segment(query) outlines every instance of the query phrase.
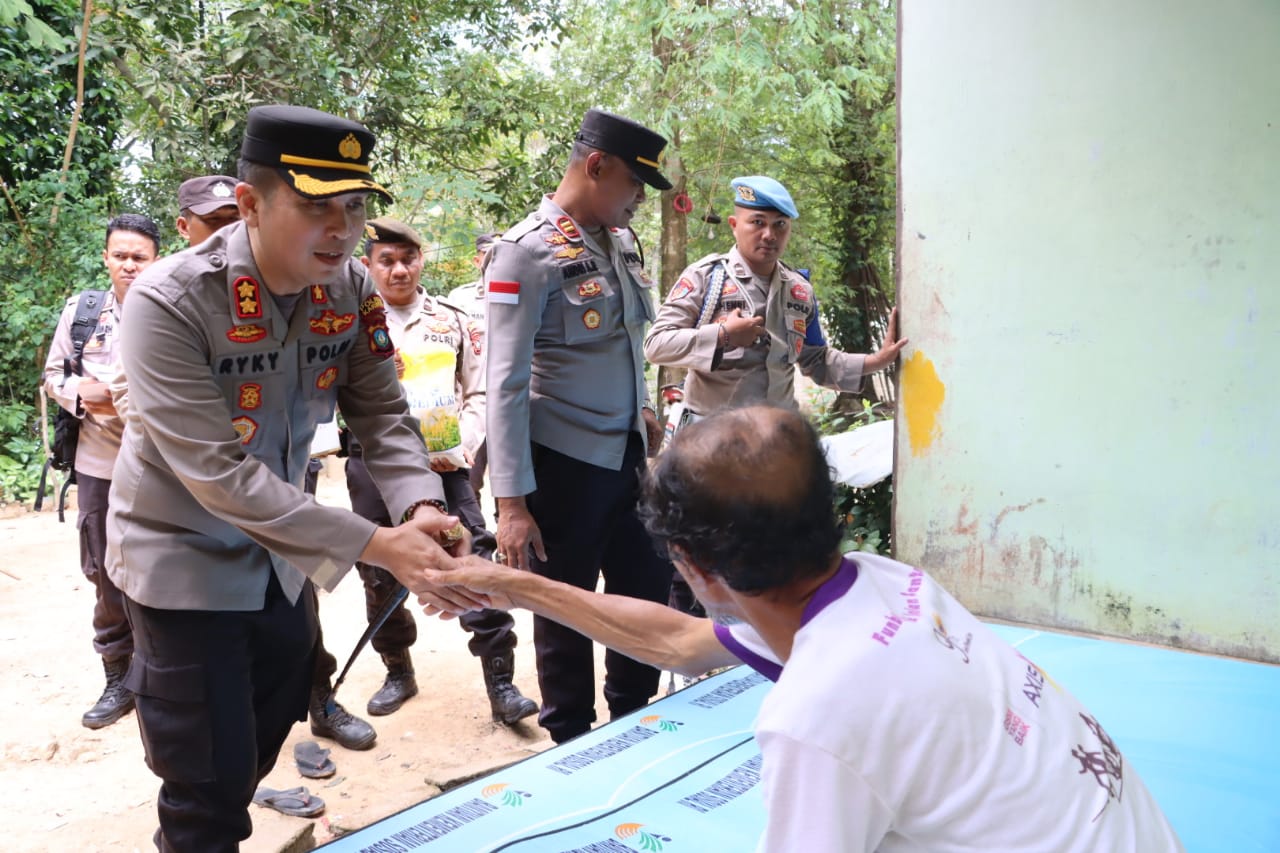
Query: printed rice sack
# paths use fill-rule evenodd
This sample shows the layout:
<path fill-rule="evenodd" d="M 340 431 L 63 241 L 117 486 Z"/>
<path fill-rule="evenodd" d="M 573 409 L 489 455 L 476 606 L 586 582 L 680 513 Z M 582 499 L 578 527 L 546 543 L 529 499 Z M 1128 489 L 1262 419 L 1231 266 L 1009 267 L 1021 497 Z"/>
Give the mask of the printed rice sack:
<path fill-rule="evenodd" d="M 463 452 L 459 416 L 460 405 L 456 385 L 456 353 L 450 348 L 426 340 L 413 349 L 400 349 L 405 368 L 402 383 L 411 413 L 419 422 L 422 435 L 432 458 L 445 460 L 458 467 L 466 467 L 467 463 Z"/>

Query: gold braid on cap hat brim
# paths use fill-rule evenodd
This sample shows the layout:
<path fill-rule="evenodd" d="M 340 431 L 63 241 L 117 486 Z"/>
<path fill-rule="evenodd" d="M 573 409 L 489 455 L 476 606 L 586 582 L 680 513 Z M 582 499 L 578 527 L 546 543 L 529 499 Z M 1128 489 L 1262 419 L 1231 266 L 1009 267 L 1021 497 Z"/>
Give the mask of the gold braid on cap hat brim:
<path fill-rule="evenodd" d="M 337 194 L 362 190 L 375 191 L 389 196 L 390 194 L 384 187 L 368 179 L 344 179 L 329 181 L 318 179 L 308 174 L 287 170 L 292 179 L 294 187 L 302 194 L 315 196 Z"/>

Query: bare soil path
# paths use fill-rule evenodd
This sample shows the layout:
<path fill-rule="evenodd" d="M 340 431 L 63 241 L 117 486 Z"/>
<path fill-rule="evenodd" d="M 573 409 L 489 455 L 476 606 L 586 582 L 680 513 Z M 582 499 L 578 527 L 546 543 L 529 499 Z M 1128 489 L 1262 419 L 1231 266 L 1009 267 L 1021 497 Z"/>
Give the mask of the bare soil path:
<path fill-rule="evenodd" d="M 101 664 L 91 645 L 93 588 L 79 571 L 74 511 L 60 525 L 55 512 L 34 513 L 0 507 L 0 835 L 0 848 L 9 851 L 151 851 L 158 780 L 145 765 L 134 714 L 99 732 L 83 728 L 79 717 L 95 702 L 104 685 Z M 266 785 L 278 789 L 306 785 L 328 805 L 323 817 L 307 821 L 251 805 L 255 833 L 241 848 L 248 853 L 305 849 L 332 839 L 344 829 L 357 829 L 475 776 L 540 752 L 552 745 L 542 729 L 528 721 L 511 728 L 492 724 L 479 663 L 466 649 L 467 634 L 454 623 L 428 619 L 418 611 L 419 639 L 412 651 L 422 693 L 390 717 L 368 718 L 363 707 L 385 675 L 380 661 L 370 648 L 363 651 L 339 693 L 339 701 L 372 722 L 380 735 L 373 750 L 355 753 L 323 740 L 339 770 L 330 780 L 305 779 L 298 774 L 292 758 L 294 743 L 313 738 L 306 722 L 296 724 Z M 351 571 L 333 595 L 321 595 L 320 611 L 328 648 L 343 663 L 364 628 L 363 595 L 358 577 Z M 537 700 L 529 614 L 515 613 L 518 636 L 516 683 Z M 330 464 L 320 480 L 319 499 L 332 505 L 348 507 L 340 464 Z"/>

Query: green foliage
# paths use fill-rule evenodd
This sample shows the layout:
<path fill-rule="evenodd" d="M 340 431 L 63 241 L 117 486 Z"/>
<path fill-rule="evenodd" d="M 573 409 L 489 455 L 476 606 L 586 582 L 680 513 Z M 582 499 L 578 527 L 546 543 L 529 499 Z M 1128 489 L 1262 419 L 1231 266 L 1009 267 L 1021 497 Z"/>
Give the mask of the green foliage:
<path fill-rule="evenodd" d="M 892 545 L 893 476 L 866 488 L 855 488 L 837 483 L 834 510 L 844 529 L 840 549 L 844 553 L 857 550 L 880 554 L 890 554 Z M 874 422 L 892 418 L 892 414 L 888 409 L 863 400 L 859 410 L 851 411 L 833 404 L 815 416 L 814 425 L 822 435 L 837 435 Z"/>
<path fill-rule="evenodd" d="M 26 501 L 32 499 L 36 490 L 43 461 L 43 441 L 38 432 L 38 417 L 34 407 L 21 403 L 0 403 L 0 505 Z"/>
<path fill-rule="evenodd" d="M 36 407 L 48 345 L 67 297 L 84 289 L 107 287 L 102 261 L 103 236 L 107 217 L 104 198 L 91 197 L 85 188 L 93 178 L 80 169 L 72 169 L 65 184 L 53 173 L 23 182 L 10 194 L 16 207 L 24 212 L 23 220 L 0 220 L 0 303 L 5 307 L 4 323 L 0 324 L 0 449 L 0 478 L 6 501 L 26 499 L 43 460 Z M 57 223 L 49 225 L 49 213 L 55 197 L 61 188 L 66 190 Z"/>
<path fill-rule="evenodd" d="M 393 190 L 398 203 L 387 212 L 418 224 L 414 210 L 434 207 L 456 176 L 464 176 L 485 191 L 455 196 L 474 221 L 499 223 L 513 206 L 523 205 L 528 184 L 514 176 L 533 177 L 525 142 L 540 126 L 539 106 L 549 100 L 537 72 L 518 60 L 522 46 L 536 39 L 554 40 L 561 24 L 556 6 L 550 3 L 425 0 L 348 4 L 286 0 L 209 0 L 193 6 L 119 0 L 99 6 L 99 46 L 131 92 L 126 115 L 150 153 L 136 164 L 142 173 L 130 203 L 162 222 L 177 215 L 173 189 L 188 176 L 216 172 L 233 174 L 246 114 L 253 105 L 293 102 L 361 120 L 380 137 L 374 165 L 379 179 Z M 430 193 L 422 192 L 423 176 L 451 176 Z"/>
<path fill-rule="evenodd" d="M 52 30 L 52 36 L 30 37 L 31 22 L 71 35 L 80 24 L 79 3 L 62 0 L 34 3 L 35 17 L 28 17 L 22 28 L 3 11 L 12 0 L 0 0 L 0 143 L 0 178 L 8 188 L 61 169 L 75 103 L 77 60 L 75 46 Z M 85 104 L 78 123 L 72 163 L 86 173 L 86 185 L 95 193 L 109 193 L 118 159 L 113 150 L 120 124 L 114 87 L 101 73 L 101 65 L 89 65 L 85 81 Z M 9 204 L 0 204 L 0 220 L 13 219 L 16 213 Z M 20 2 L 28 15 L 32 14 L 32 7 Z"/>

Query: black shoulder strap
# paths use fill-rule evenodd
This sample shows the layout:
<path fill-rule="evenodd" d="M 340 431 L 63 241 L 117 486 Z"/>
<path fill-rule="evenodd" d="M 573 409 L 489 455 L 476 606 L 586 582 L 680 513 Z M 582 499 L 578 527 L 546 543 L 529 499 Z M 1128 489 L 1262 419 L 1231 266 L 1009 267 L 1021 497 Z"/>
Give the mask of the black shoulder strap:
<path fill-rule="evenodd" d="M 91 290 L 80 293 L 70 331 L 74 352 L 74 358 L 77 370 L 87 341 L 97 327 L 100 310 L 106 292 L 101 290 Z"/>

